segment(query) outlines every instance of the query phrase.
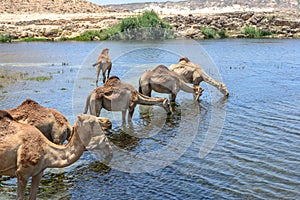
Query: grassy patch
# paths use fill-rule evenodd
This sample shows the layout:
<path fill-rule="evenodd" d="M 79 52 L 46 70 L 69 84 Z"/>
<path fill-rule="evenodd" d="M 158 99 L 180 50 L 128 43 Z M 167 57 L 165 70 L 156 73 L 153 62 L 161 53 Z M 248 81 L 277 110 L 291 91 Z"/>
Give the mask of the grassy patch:
<path fill-rule="evenodd" d="M 13 41 L 12 40 L 11 36 L 10 35 L 3 32 L 0 32 L 0 43 L 5 43 Z"/>
<path fill-rule="evenodd" d="M 39 76 L 35 77 L 30 77 L 25 79 L 25 80 L 36 81 L 42 82 L 47 81 L 53 79 L 50 77 L 42 76 Z"/>
<path fill-rule="evenodd" d="M 226 31 L 222 29 L 220 30 L 216 30 L 209 27 L 201 27 L 201 31 L 204 36 L 205 39 L 211 39 L 226 38 L 227 36 Z"/>
<path fill-rule="evenodd" d="M 30 38 L 25 38 L 20 40 L 20 41 L 31 42 L 44 42 L 49 40 L 46 38 L 36 38 L 28 37 Z"/>
<path fill-rule="evenodd" d="M 1 90 L 4 86 L 0 84 L 0 88 Z"/>
<path fill-rule="evenodd" d="M 271 35 L 273 34 L 271 32 L 266 30 L 262 30 L 258 29 L 258 31 L 255 27 L 251 27 L 247 26 L 242 30 L 242 34 L 245 34 L 247 37 L 252 38 L 259 38 Z"/>

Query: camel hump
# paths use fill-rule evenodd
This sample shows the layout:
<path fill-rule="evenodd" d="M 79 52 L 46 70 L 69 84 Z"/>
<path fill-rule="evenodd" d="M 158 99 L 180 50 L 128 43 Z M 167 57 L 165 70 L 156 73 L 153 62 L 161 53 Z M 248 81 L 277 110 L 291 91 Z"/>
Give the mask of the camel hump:
<path fill-rule="evenodd" d="M 120 80 L 121 79 L 117 76 L 114 75 L 110 77 L 109 76 L 108 80 L 116 79 Z"/>
<path fill-rule="evenodd" d="M 158 70 L 168 70 L 169 72 L 169 70 L 166 66 L 161 64 L 162 65 L 158 65 L 153 71 Z"/>
<path fill-rule="evenodd" d="M 4 118 L 8 118 L 12 120 L 13 120 L 13 118 L 7 111 L 1 110 L 0 111 L 0 119 Z"/>
<path fill-rule="evenodd" d="M 191 61 L 186 57 L 181 57 L 179 60 L 180 63 L 182 61 L 189 62 Z"/>
<path fill-rule="evenodd" d="M 34 105 L 39 104 L 37 102 L 33 100 L 28 98 L 29 99 L 25 99 L 27 100 L 23 101 L 21 105 L 33 105 L 36 104 Z"/>

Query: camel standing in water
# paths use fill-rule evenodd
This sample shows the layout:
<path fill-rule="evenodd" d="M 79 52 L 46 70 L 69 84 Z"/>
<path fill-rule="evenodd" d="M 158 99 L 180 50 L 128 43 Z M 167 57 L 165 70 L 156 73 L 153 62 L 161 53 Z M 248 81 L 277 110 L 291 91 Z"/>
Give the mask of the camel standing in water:
<path fill-rule="evenodd" d="M 18 107 L 11 109 L 6 110 L 14 119 L 22 123 L 30 124 L 34 126 L 38 129 L 45 135 L 47 139 L 56 144 L 62 144 L 70 136 L 72 128 L 71 124 L 68 121 L 65 116 L 56 110 L 51 108 L 44 107 L 31 99 L 27 99 L 18 106 Z"/>
<path fill-rule="evenodd" d="M 110 57 L 108 53 L 109 53 L 109 49 L 107 48 L 106 48 L 102 50 L 102 51 L 98 57 L 98 58 L 95 64 L 93 64 L 93 67 L 97 66 L 96 67 L 96 86 L 98 86 L 98 81 L 100 72 L 102 69 L 103 83 L 105 83 L 106 79 L 109 78 L 110 72 L 112 67 L 112 63 Z M 106 76 L 106 71 L 108 71 L 107 78 Z"/>
<path fill-rule="evenodd" d="M 188 58 L 185 57 L 181 58 L 177 64 L 173 64 L 169 66 L 169 70 L 173 71 L 180 75 L 184 81 L 188 83 L 192 83 L 195 86 L 199 86 L 202 81 L 203 81 L 215 87 L 222 93 L 226 96 L 230 95 L 229 94 L 225 84 L 217 81 L 210 77 L 202 68 L 202 67 L 197 64 L 192 63 Z"/>
<path fill-rule="evenodd" d="M 92 91 L 87 98 L 84 113 L 87 113 L 88 109 L 90 109 L 90 114 L 97 116 L 99 116 L 102 108 L 103 108 L 109 111 L 122 111 L 122 121 L 125 122 L 126 113 L 128 109 L 128 120 L 129 122 L 132 118 L 135 108 L 137 104 L 146 105 L 156 105 L 161 107 L 165 109 L 168 114 L 171 114 L 170 106 L 166 98 L 151 98 L 147 96 L 140 94 L 131 84 L 123 82 L 116 76 L 111 76 L 104 84 L 104 85 L 97 88 Z"/>
<path fill-rule="evenodd" d="M 67 145 L 57 145 L 49 141 L 38 129 L 33 126 L 15 121 L 9 113 L 0 110 L 0 174 L 6 176 L 17 177 L 17 199 L 24 199 L 24 193 L 29 178 L 32 177 L 32 181 L 30 193 L 30 200 L 36 199 L 37 191 L 43 172 L 47 168 L 62 168 L 70 165 L 77 161 L 88 146 L 90 141 L 94 144 L 97 144 L 95 149 L 107 156 L 112 156 L 112 149 L 106 137 L 103 133 L 96 117 L 82 114 L 77 117 L 75 125 L 73 129 L 71 137 Z"/>
<path fill-rule="evenodd" d="M 150 97 L 151 95 L 151 91 L 153 90 L 159 93 L 164 93 L 171 94 L 171 102 L 175 102 L 176 97 L 178 92 L 182 90 L 189 93 L 193 93 L 194 97 L 194 100 L 198 101 L 200 97 L 202 94 L 203 89 L 202 88 L 198 86 L 194 86 L 192 87 L 188 85 L 174 72 L 169 70 L 166 66 L 162 65 L 158 66 L 152 70 L 148 70 L 140 77 L 139 84 L 139 92 Z"/>

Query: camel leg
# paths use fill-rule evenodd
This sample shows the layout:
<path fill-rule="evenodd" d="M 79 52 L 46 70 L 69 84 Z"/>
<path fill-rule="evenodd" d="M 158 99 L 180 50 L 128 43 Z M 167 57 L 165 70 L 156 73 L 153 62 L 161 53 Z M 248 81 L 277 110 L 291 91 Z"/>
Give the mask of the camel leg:
<path fill-rule="evenodd" d="M 106 71 L 104 70 L 102 70 L 103 82 L 104 84 L 106 80 Z"/>
<path fill-rule="evenodd" d="M 25 191 L 28 180 L 29 177 L 26 177 L 28 178 L 22 176 L 20 172 L 16 172 L 17 178 L 17 198 L 15 199 L 19 200 L 23 200 L 24 198 Z"/>
<path fill-rule="evenodd" d="M 126 118 L 125 120 L 126 116 L 126 110 L 122 110 L 122 123 L 126 123 Z"/>
<path fill-rule="evenodd" d="M 38 187 L 43 174 L 43 171 L 38 174 L 32 177 L 32 180 L 31 187 L 29 200 L 35 200 L 37 195 Z"/>
<path fill-rule="evenodd" d="M 135 106 L 131 107 L 129 107 L 128 114 L 128 122 L 131 121 L 132 121 L 132 119 L 134 111 Z"/>
<path fill-rule="evenodd" d="M 107 78 L 111 77 L 110 76 L 110 74 L 111 68 L 112 66 L 110 64 L 110 67 L 108 69 L 108 73 Z"/>
<path fill-rule="evenodd" d="M 101 67 L 101 64 L 98 64 L 96 67 L 96 86 L 98 86 L 98 81 Z"/>
<path fill-rule="evenodd" d="M 170 101 L 171 103 L 175 103 L 175 101 L 177 94 L 173 93 L 171 93 L 171 97 Z"/>

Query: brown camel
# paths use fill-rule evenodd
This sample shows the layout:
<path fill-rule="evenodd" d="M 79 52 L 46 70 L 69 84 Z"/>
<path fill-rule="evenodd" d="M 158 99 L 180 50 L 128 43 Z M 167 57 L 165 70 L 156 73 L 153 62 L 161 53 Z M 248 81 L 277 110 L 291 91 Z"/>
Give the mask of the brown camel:
<path fill-rule="evenodd" d="M 72 128 L 71 124 L 68 121 L 65 116 L 56 110 L 51 108 L 44 107 L 31 99 L 27 99 L 17 107 L 12 109 L 6 110 L 14 119 L 20 122 L 32 125 L 39 129 L 50 141 L 56 144 L 62 144 L 70 136 Z"/>
<path fill-rule="evenodd" d="M 178 92 L 182 90 L 189 93 L 193 93 L 194 95 L 194 100 L 198 101 L 200 97 L 202 94 L 203 89 L 199 86 L 194 86 L 192 87 L 188 85 L 181 79 L 179 75 L 174 72 L 169 70 L 166 66 L 162 65 L 158 66 L 152 70 L 148 70 L 140 77 L 139 82 L 139 92 L 150 97 L 151 95 L 151 91 L 153 90 L 160 93 L 164 93 L 171 94 L 171 102 L 175 102 L 176 97 Z"/>
<path fill-rule="evenodd" d="M 229 94 L 225 84 L 217 81 L 212 78 L 204 71 L 202 67 L 197 64 L 193 63 L 186 57 L 182 57 L 177 64 L 173 64 L 169 66 L 169 70 L 173 71 L 180 75 L 184 81 L 188 83 L 192 83 L 195 87 L 195 85 L 199 86 L 199 84 L 203 81 L 215 87 L 222 93 L 226 96 L 230 95 Z"/>
<path fill-rule="evenodd" d="M 108 156 L 112 156 L 112 149 L 106 137 L 103 133 L 96 117 L 82 114 L 77 117 L 75 125 L 73 129 L 71 137 L 67 145 L 57 145 L 49 141 L 38 129 L 31 125 L 25 124 L 15 121 L 9 113 L 0 110 L 0 174 L 6 176 L 17 177 L 17 199 L 24 199 L 24 193 L 29 178 L 32 177 L 32 181 L 30 193 L 30 200 L 36 199 L 37 191 L 43 172 L 47 168 L 62 168 L 70 165 L 77 161 L 88 146 L 91 140 L 93 144 L 97 144 L 95 149 Z"/>
<path fill-rule="evenodd" d="M 97 88 L 92 91 L 87 98 L 84 113 L 88 113 L 87 112 L 90 107 L 90 114 L 97 116 L 99 116 L 102 108 L 103 108 L 109 111 L 122 111 L 122 121 L 125 122 L 125 117 L 128 109 L 128 120 L 129 122 L 132 118 L 135 108 L 137 104 L 146 105 L 156 105 L 161 107 L 165 109 L 168 114 L 171 114 L 170 106 L 166 98 L 151 98 L 147 96 L 140 94 L 131 84 L 123 82 L 116 76 L 111 76 L 104 84 L 104 85 Z"/>
<path fill-rule="evenodd" d="M 110 72 L 112 67 L 112 63 L 110 57 L 108 53 L 109 53 L 109 49 L 108 48 L 104 48 L 100 54 L 95 64 L 93 64 L 93 67 L 97 66 L 96 67 L 96 86 L 98 86 L 98 81 L 100 72 L 102 69 L 103 82 L 104 84 L 107 78 L 109 78 Z M 108 71 L 108 74 L 106 78 L 106 75 L 106 71 Z"/>

